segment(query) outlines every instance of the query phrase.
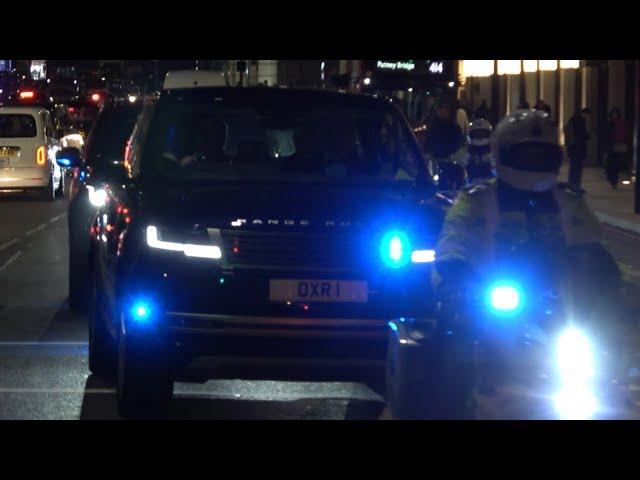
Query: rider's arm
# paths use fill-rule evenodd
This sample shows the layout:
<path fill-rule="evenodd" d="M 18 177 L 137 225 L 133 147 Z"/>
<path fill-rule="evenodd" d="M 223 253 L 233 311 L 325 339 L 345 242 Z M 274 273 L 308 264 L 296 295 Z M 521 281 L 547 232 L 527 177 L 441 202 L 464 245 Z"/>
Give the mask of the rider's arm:
<path fill-rule="evenodd" d="M 433 281 L 435 287 L 444 289 L 457 288 L 462 284 L 472 280 L 485 262 L 489 259 L 491 247 L 490 243 L 492 196 L 493 192 L 485 185 L 476 187 L 470 191 L 462 191 L 449 211 L 446 216 L 436 249 L 436 258 Z"/>

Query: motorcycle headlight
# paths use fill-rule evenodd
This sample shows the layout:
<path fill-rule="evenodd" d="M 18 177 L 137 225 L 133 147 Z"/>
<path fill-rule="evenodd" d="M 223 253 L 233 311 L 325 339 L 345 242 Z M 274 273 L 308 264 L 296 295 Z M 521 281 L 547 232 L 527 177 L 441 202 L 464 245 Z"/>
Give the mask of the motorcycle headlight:
<path fill-rule="evenodd" d="M 592 345 L 586 334 L 582 331 L 574 327 L 570 327 L 562 332 L 558 337 L 556 345 L 556 354 L 558 371 L 563 384 L 574 384 L 581 385 L 591 382 L 595 376 L 595 364 Z"/>
<path fill-rule="evenodd" d="M 486 301 L 490 310 L 496 315 L 509 316 L 515 315 L 521 312 L 524 305 L 524 294 L 522 289 L 517 283 L 509 281 L 497 281 L 488 288 L 486 296 Z"/>
<path fill-rule="evenodd" d="M 560 383 L 560 391 L 554 396 L 554 405 L 557 413 L 564 419 L 587 419 L 592 417 L 599 408 L 598 400 L 594 392 L 594 381 L 596 374 L 595 358 L 593 346 L 588 336 L 582 331 L 573 326 L 561 332 L 557 339 L 556 346 L 556 357 L 557 367 Z"/>

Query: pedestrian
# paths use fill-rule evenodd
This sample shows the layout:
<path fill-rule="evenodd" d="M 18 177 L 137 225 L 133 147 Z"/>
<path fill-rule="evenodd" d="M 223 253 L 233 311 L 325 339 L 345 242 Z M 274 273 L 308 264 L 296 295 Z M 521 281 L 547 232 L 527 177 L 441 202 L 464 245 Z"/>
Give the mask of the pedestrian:
<path fill-rule="evenodd" d="M 628 127 L 618 107 L 613 107 L 609 115 L 609 120 L 607 140 L 607 151 L 605 163 L 606 176 L 613 189 L 616 190 L 620 172 L 624 167 L 628 150 Z"/>
<path fill-rule="evenodd" d="M 480 106 L 475 110 L 474 115 L 475 119 L 488 119 L 489 113 L 489 109 L 487 106 L 486 101 L 487 100 L 483 99 Z"/>
<path fill-rule="evenodd" d="M 538 100 L 534 107 L 535 110 L 540 110 L 545 111 L 551 118 L 551 109 L 549 105 L 545 103 L 543 99 L 538 99 Z"/>
<path fill-rule="evenodd" d="M 590 137 L 588 131 L 586 118 L 590 113 L 590 109 L 585 108 L 577 110 L 567 123 L 564 130 L 565 136 L 565 143 L 570 163 L 568 181 L 571 186 L 578 190 L 582 190 L 581 185 L 584 162 L 587 156 L 587 143 Z"/>
<path fill-rule="evenodd" d="M 457 103 L 456 118 L 456 123 L 459 125 L 463 135 L 466 137 L 468 133 L 469 123 L 468 117 L 467 113 L 460 102 Z"/>

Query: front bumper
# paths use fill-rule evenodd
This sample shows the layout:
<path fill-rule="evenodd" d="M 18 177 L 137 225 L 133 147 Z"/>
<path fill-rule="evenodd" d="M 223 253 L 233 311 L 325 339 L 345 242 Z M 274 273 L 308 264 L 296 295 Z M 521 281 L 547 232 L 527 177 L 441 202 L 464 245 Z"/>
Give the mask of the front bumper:
<path fill-rule="evenodd" d="M 164 334 L 173 353 L 178 377 L 263 379 L 270 380 L 359 381 L 378 386 L 383 380 L 386 357 L 386 321 L 370 319 L 271 317 L 242 316 L 170 312 L 165 315 L 166 327 Z"/>

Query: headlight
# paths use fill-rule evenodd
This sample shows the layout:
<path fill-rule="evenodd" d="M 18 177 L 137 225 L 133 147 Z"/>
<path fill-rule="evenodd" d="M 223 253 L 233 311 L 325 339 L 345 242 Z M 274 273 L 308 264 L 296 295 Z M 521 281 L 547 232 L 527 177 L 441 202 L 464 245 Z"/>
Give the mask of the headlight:
<path fill-rule="evenodd" d="M 557 365 L 560 378 L 564 385 L 582 385 L 590 383 L 595 377 L 595 364 L 592 345 L 588 337 L 580 330 L 574 327 L 570 327 L 559 335 L 556 345 L 556 353 Z"/>
<path fill-rule="evenodd" d="M 221 248 L 216 245 L 204 245 L 172 242 L 161 241 L 157 226 L 148 226 L 146 230 L 146 238 L 148 247 L 164 250 L 182 252 L 187 256 L 194 257 L 216 259 L 220 259 L 222 255 Z"/>
<path fill-rule="evenodd" d="M 380 253 L 383 263 L 387 266 L 393 268 L 399 268 L 405 266 L 409 263 L 431 263 L 435 261 L 435 251 L 431 249 L 425 249 L 413 250 L 411 243 L 407 235 L 401 231 L 394 230 L 383 236 L 380 246 Z"/>
<path fill-rule="evenodd" d="M 524 305 L 524 295 L 520 286 L 514 282 L 504 281 L 500 281 L 491 285 L 487 292 L 487 303 L 489 308 L 494 314 L 501 315 L 515 315 L 521 312 Z"/>
<path fill-rule="evenodd" d="M 592 417 L 599 407 L 597 399 L 594 393 L 594 381 L 596 373 L 593 345 L 585 333 L 574 327 L 570 327 L 559 335 L 556 344 L 556 355 L 557 369 L 561 386 L 559 391 L 554 398 L 554 404 L 557 412 L 562 418 L 571 419 L 587 419 Z"/>
<path fill-rule="evenodd" d="M 90 202 L 93 206 L 98 208 L 104 206 L 106 202 L 107 196 L 107 192 L 103 189 L 95 189 L 93 186 L 87 185 L 88 196 Z"/>

